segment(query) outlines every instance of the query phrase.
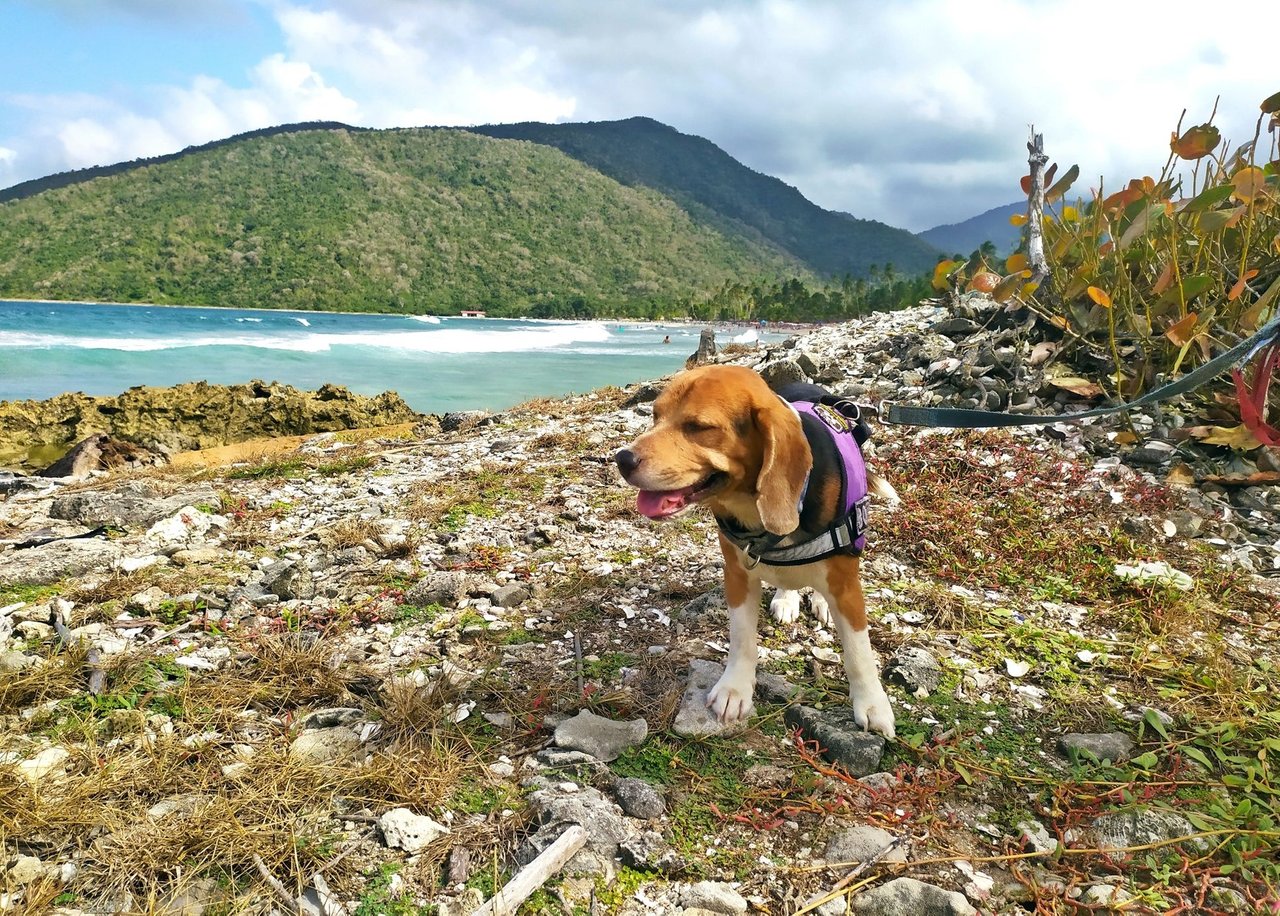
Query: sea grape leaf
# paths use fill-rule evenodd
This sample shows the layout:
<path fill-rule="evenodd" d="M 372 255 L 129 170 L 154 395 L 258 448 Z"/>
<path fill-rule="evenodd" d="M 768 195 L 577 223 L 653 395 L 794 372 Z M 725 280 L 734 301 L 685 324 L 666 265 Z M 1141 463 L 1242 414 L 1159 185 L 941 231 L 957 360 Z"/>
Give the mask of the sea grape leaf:
<path fill-rule="evenodd" d="M 1155 202 L 1142 209 L 1121 235 L 1119 242 L 1119 246 L 1122 250 L 1127 248 L 1147 231 L 1150 226 L 1164 214 L 1163 202 Z"/>
<path fill-rule="evenodd" d="M 1101 396 L 1105 393 L 1103 389 L 1095 383 L 1084 378 L 1069 376 L 1048 379 L 1050 384 L 1084 398 L 1093 398 Z"/>
<path fill-rule="evenodd" d="M 1046 191 L 1045 197 L 1046 201 L 1052 201 L 1062 197 L 1071 186 L 1079 175 L 1080 171 L 1078 165 L 1072 165 L 1056 183 Z"/>
<path fill-rule="evenodd" d="M 1196 218 L 1196 232 L 1200 235 L 1211 235 L 1218 233 L 1227 228 L 1233 218 L 1237 216 L 1235 207 L 1230 210 L 1206 210 Z"/>
<path fill-rule="evenodd" d="M 1109 309 L 1112 305 L 1112 300 L 1110 295 L 1104 290 L 1096 286 L 1088 286 L 1086 292 L 1090 299 L 1096 304 Z"/>
<path fill-rule="evenodd" d="M 1208 188 L 1186 203 L 1182 212 L 1193 213 L 1208 209 L 1230 197 L 1234 192 L 1233 185 L 1225 184 Z"/>
<path fill-rule="evenodd" d="M 935 267 L 932 279 L 932 285 L 934 289 L 943 290 L 947 289 L 949 275 L 958 266 L 960 262 L 953 260 L 945 260 L 939 262 Z"/>
<path fill-rule="evenodd" d="M 968 290 L 977 290 L 983 292 L 991 292 L 998 286 L 1001 281 L 1000 276 L 989 271 L 982 271 L 975 274 L 968 283 Z"/>
<path fill-rule="evenodd" d="M 1018 272 L 1026 269 L 1029 264 L 1028 257 L 1023 253 L 1019 252 L 1011 255 L 1007 259 L 1005 264 L 1006 270 L 1011 273 Z"/>
<path fill-rule="evenodd" d="M 1280 112 L 1280 91 L 1270 96 L 1261 103 L 1260 108 L 1263 113 L 1268 113 L 1272 114 Z"/>
<path fill-rule="evenodd" d="M 1206 123 L 1189 128 L 1180 136 L 1172 133 L 1170 144 L 1171 150 L 1180 158 L 1187 160 L 1196 160 L 1208 155 L 1217 147 L 1221 140 L 1221 136 L 1217 127 Z"/>
<path fill-rule="evenodd" d="M 1229 302 L 1235 301 L 1242 294 L 1246 287 L 1249 280 L 1258 274 L 1259 270 L 1255 268 L 1248 270 L 1238 278 L 1228 293 L 1227 298 Z"/>
<path fill-rule="evenodd" d="M 1165 336 L 1176 346 L 1183 347 L 1190 343 L 1194 336 L 1193 332 L 1198 322 L 1198 314 L 1190 311 L 1187 315 L 1169 327 L 1165 332 Z"/>
<path fill-rule="evenodd" d="M 1215 278 L 1208 274 L 1198 274 L 1185 278 L 1177 285 L 1167 291 L 1158 302 L 1177 302 L 1188 303 L 1215 285 Z"/>
<path fill-rule="evenodd" d="M 1249 451 L 1261 445 L 1259 441 L 1244 423 L 1233 427 L 1212 427 L 1207 435 L 1201 439 L 1204 443 L 1223 446 L 1242 451 Z"/>
<path fill-rule="evenodd" d="M 1025 214 L 1015 213 L 1010 215 L 1009 220 L 1010 224 L 1014 226 L 1021 226 L 1027 223 L 1029 217 Z"/>
<path fill-rule="evenodd" d="M 997 302 L 1003 302 L 1007 300 L 1021 287 L 1023 278 L 1021 272 L 1017 272 L 1009 275 L 1000 280 L 991 290 L 991 296 Z"/>
<path fill-rule="evenodd" d="M 1175 260 L 1171 259 L 1165 265 L 1152 288 L 1152 292 L 1157 295 L 1162 295 L 1172 282 L 1174 276 Z"/>
<path fill-rule="evenodd" d="M 1233 190 L 1233 195 L 1237 200 L 1247 203 L 1256 198 L 1266 185 L 1266 176 L 1263 170 L 1255 166 L 1249 166 L 1238 171 L 1232 177 L 1231 186 Z"/>
<path fill-rule="evenodd" d="M 1268 288 L 1240 317 L 1241 326 L 1246 330 L 1255 330 L 1259 325 L 1262 314 L 1280 297 L 1280 277 L 1278 277 Z"/>

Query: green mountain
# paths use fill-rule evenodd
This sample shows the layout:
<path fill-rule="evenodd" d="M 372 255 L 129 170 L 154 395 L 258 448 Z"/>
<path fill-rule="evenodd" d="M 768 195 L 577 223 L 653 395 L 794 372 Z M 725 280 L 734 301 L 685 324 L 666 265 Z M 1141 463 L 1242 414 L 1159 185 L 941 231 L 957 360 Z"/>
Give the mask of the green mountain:
<path fill-rule="evenodd" d="M 1016 213 L 1027 213 L 1027 204 L 1025 200 L 994 208 L 960 223 L 940 225 L 919 233 L 919 237 L 947 254 L 967 256 L 978 249 L 985 242 L 990 241 L 995 245 L 998 253 L 1004 255 L 1012 253 L 1020 243 L 1022 230 L 1009 222 L 1009 217 Z"/>
<path fill-rule="evenodd" d="M 279 126 L 152 159 L 50 176 L 0 191 L 0 297 L 443 313 L 476 307 L 493 313 L 568 316 L 661 314 L 730 283 L 867 275 L 869 265 L 893 263 L 901 275 L 932 266 L 937 253 L 904 231 L 822 210 L 780 181 L 751 171 L 708 142 L 645 119 L 596 124 L 364 130 L 330 122 Z"/>
<path fill-rule="evenodd" d="M 940 255 L 935 248 L 905 230 L 822 209 L 784 182 L 750 169 L 704 138 L 685 134 L 649 118 L 637 117 L 619 121 L 557 124 L 531 122 L 467 128 L 492 137 L 526 140 L 555 147 L 628 186 L 651 188 L 671 197 L 696 217 L 731 233 L 766 241 L 792 254 L 820 276 L 868 276 L 870 266 L 892 264 L 901 275 L 930 270 Z"/>

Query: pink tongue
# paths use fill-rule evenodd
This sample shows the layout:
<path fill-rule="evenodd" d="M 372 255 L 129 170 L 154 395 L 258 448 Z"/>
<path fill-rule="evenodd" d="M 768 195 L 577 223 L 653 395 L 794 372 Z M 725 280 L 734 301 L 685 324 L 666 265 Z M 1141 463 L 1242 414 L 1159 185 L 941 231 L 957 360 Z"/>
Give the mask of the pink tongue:
<path fill-rule="evenodd" d="M 661 519 L 674 514 L 687 505 L 688 490 L 670 491 L 648 491 L 642 490 L 637 495 L 637 510 L 644 515 L 652 519 Z"/>

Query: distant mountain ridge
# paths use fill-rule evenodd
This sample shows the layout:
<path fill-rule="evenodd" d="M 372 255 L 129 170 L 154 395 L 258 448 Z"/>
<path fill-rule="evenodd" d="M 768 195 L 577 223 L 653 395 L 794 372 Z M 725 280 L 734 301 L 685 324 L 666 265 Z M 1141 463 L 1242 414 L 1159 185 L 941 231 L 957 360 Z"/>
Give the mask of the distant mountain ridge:
<path fill-rule="evenodd" d="M 466 130 L 499 138 L 525 140 L 552 146 L 625 184 L 652 188 L 733 231 L 760 236 L 800 259 L 820 276 L 868 276 L 870 266 L 892 263 L 900 274 L 927 271 L 937 260 L 938 250 L 905 230 L 824 209 L 806 199 L 795 187 L 746 167 L 707 139 L 686 134 L 650 118 L 635 117 L 617 121 L 554 124 L 536 122 L 472 127 Z"/>
<path fill-rule="evenodd" d="M 482 307 L 501 313 L 562 317 L 611 310 L 618 314 L 640 314 L 734 281 L 867 277 L 871 266 L 893 264 L 899 275 L 921 273 L 936 261 L 938 252 L 906 231 L 824 210 L 781 181 L 753 171 L 710 142 L 646 119 L 558 125 L 531 123 L 474 128 L 362 129 L 335 122 L 313 122 L 262 129 L 159 157 L 47 176 L 0 191 L 0 296 L 392 311 Z"/>
<path fill-rule="evenodd" d="M 960 223 L 940 225 L 918 233 L 919 237 L 946 254 L 967 256 L 989 240 L 996 246 L 998 253 L 1004 255 L 1012 253 L 1021 241 L 1021 229 L 1008 222 L 1011 215 L 1027 212 L 1027 202 L 1023 200 L 993 208 Z"/>

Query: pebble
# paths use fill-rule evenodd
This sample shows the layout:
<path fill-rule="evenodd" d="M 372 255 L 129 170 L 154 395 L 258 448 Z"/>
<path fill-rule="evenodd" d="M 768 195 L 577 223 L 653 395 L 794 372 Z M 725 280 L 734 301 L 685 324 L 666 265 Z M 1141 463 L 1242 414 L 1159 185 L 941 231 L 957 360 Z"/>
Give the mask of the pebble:
<path fill-rule="evenodd" d="M 379 818 L 378 825 L 388 846 L 402 849 L 411 854 L 421 852 L 436 840 L 450 833 L 449 828 L 424 815 L 419 815 L 406 808 L 400 807 L 386 812 Z"/>

